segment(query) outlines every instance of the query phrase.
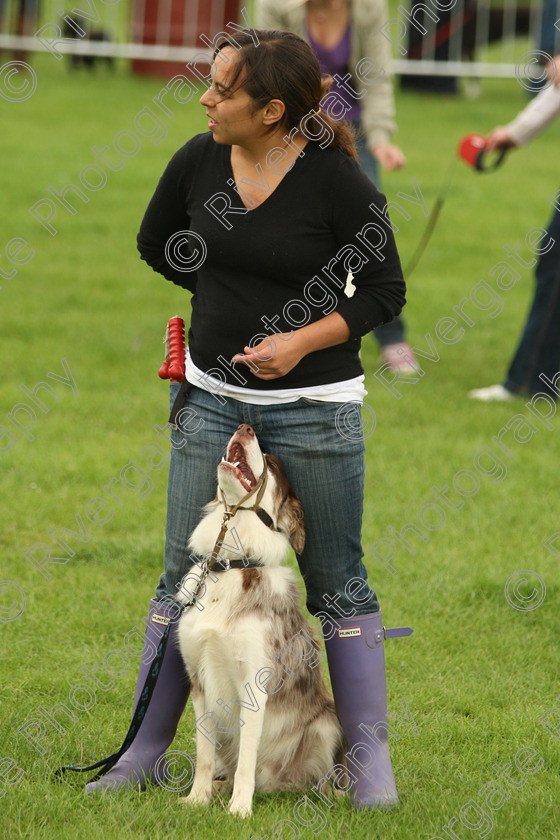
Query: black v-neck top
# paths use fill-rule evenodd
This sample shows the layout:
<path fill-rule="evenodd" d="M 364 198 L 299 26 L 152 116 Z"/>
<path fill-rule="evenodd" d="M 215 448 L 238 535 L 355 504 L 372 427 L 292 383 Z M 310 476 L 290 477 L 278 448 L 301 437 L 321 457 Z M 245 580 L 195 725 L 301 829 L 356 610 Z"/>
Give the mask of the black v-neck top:
<path fill-rule="evenodd" d="M 190 353 L 195 366 L 239 386 L 238 370 L 249 386 L 260 390 L 304 387 L 344 381 L 364 373 L 359 358 L 360 336 L 397 316 L 405 302 L 405 286 L 392 230 L 383 216 L 386 200 L 352 159 L 340 151 L 310 141 L 273 191 L 268 186 L 265 167 L 251 179 L 269 194 L 261 204 L 248 211 L 235 189 L 231 164 L 231 146 L 217 144 L 210 132 L 192 137 L 171 159 L 146 210 L 137 239 L 141 257 L 156 271 L 193 293 L 191 322 L 188 337 Z M 255 377 L 245 365 L 231 365 L 231 358 L 248 344 L 255 345 L 267 334 L 291 331 L 321 318 L 336 310 L 347 322 L 351 335 L 348 342 L 306 355 L 285 377 L 265 381 Z M 355 293 L 349 298 L 344 291 L 349 270 L 354 276 Z"/>

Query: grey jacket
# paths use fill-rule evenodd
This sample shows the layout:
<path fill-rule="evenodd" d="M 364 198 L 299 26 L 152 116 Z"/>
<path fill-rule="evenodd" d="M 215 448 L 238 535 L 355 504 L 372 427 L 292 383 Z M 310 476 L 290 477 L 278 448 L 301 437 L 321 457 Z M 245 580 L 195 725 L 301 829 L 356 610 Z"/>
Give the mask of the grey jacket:
<path fill-rule="evenodd" d="M 386 0 L 351 0 L 351 53 L 349 70 L 352 74 L 354 91 L 364 95 L 359 99 L 362 110 L 362 120 L 369 146 L 390 143 L 391 136 L 396 129 L 392 81 L 390 75 L 391 53 L 389 42 L 381 33 L 381 27 L 387 22 L 388 16 Z M 306 3 L 287 11 L 282 0 L 256 0 L 256 27 L 262 29 L 275 29 L 291 31 L 302 37 L 306 37 Z M 369 75 L 373 80 L 371 84 L 363 85 L 355 69 L 359 65 L 363 76 Z M 376 69 L 368 68 L 364 59 L 375 60 Z"/>
<path fill-rule="evenodd" d="M 547 127 L 560 113 L 560 86 L 556 87 L 552 83 L 535 97 L 517 116 L 513 121 L 506 126 L 513 140 L 520 146 L 524 145 L 531 140 Z"/>

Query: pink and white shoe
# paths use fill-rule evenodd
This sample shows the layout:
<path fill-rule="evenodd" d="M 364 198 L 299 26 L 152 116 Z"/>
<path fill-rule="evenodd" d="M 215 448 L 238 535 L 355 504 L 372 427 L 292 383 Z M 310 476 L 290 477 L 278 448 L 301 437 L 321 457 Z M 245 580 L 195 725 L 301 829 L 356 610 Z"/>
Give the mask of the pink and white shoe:
<path fill-rule="evenodd" d="M 418 371 L 419 367 L 409 344 L 405 342 L 401 342 L 383 346 L 381 350 L 383 361 L 393 370 L 403 377 L 412 376 Z"/>

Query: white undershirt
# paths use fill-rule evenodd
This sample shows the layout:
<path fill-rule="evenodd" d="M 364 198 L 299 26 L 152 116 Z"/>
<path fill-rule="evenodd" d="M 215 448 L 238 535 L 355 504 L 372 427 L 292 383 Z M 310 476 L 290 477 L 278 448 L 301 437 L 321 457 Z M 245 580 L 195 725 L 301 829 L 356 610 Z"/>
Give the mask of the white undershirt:
<path fill-rule="evenodd" d="M 208 392 L 236 399 L 242 402 L 263 405 L 279 404 L 293 402 L 303 397 L 323 402 L 338 403 L 354 402 L 362 404 L 367 392 L 364 386 L 364 374 L 346 381 L 293 389 L 275 389 L 266 391 L 242 387 L 223 383 L 217 378 L 210 376 L 199 369 L 193 362 L 187 346 L 185 357 L 185 374 L 188 381 L 197 387 Z"/>

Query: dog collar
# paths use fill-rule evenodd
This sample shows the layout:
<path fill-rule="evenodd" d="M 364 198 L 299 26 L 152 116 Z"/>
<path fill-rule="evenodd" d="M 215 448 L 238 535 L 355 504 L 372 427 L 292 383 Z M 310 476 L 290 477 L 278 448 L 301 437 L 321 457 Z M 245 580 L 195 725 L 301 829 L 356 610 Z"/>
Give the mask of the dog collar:
<path fill-rule="evenodd" d="M 265 525 L 273 530 L 279 531 L 279 529 L 275 527 L 272 517 L 264 509 L 260 508 L 256 510 L 257 517 L 263 522 L 264 526 Z"/>
<path fill-rule="evenodd" d="M 267 527 L 274 528 L 274 524 L 271 516 L 259 506 L 267 485 L 268 472 L 266 458 L 264 458 L 264 466 L 262 474 L 253 488 L 232 508 L 228 507 L 223 494 L 222 499 L 225 509 L 221 528 L 206 568 L 206 575 L 212 570 L 223 571 L 233 568 L 247 568 L 253 566 L 263 566 L 259 560 L 248 561 L 248 566 L 242 560 L 231 561 L 219 559 L 219 551 L 226 533 L 229 521 L 236 514 L 239 509 L 252 510 Z M 256 501 L 251 507 L 245 508 L 242 504 L 256 493 Z M 190 601 L 194 603 L 202 586 L 202 578 Z"/>
<path fill-rule="evenodd" d="M 212 571 L 217 572 L 227 571 L 231 569 L 241 569 L 259 567 L 265 566 L 259 559 L 235 559 L 219 558 L 212 568 Z M 258 508 L 255 512 L 264 525 L 275 531 L 279 532 L 279 529 L 274 524 L 272 517 L 263 508 Z"/>
<path fill-rule="evenodd" d="M 258 567 L 263 567 L 264 565 L 260 560 L 254 559 L 242 560 L 244 559 L 234 559 L 228 560 L 227 558 L 216 560 L 216 562 L 212 568 L 212 572 L 221 572 L 228 571 L 232 569 L 246 569 Z"/>

